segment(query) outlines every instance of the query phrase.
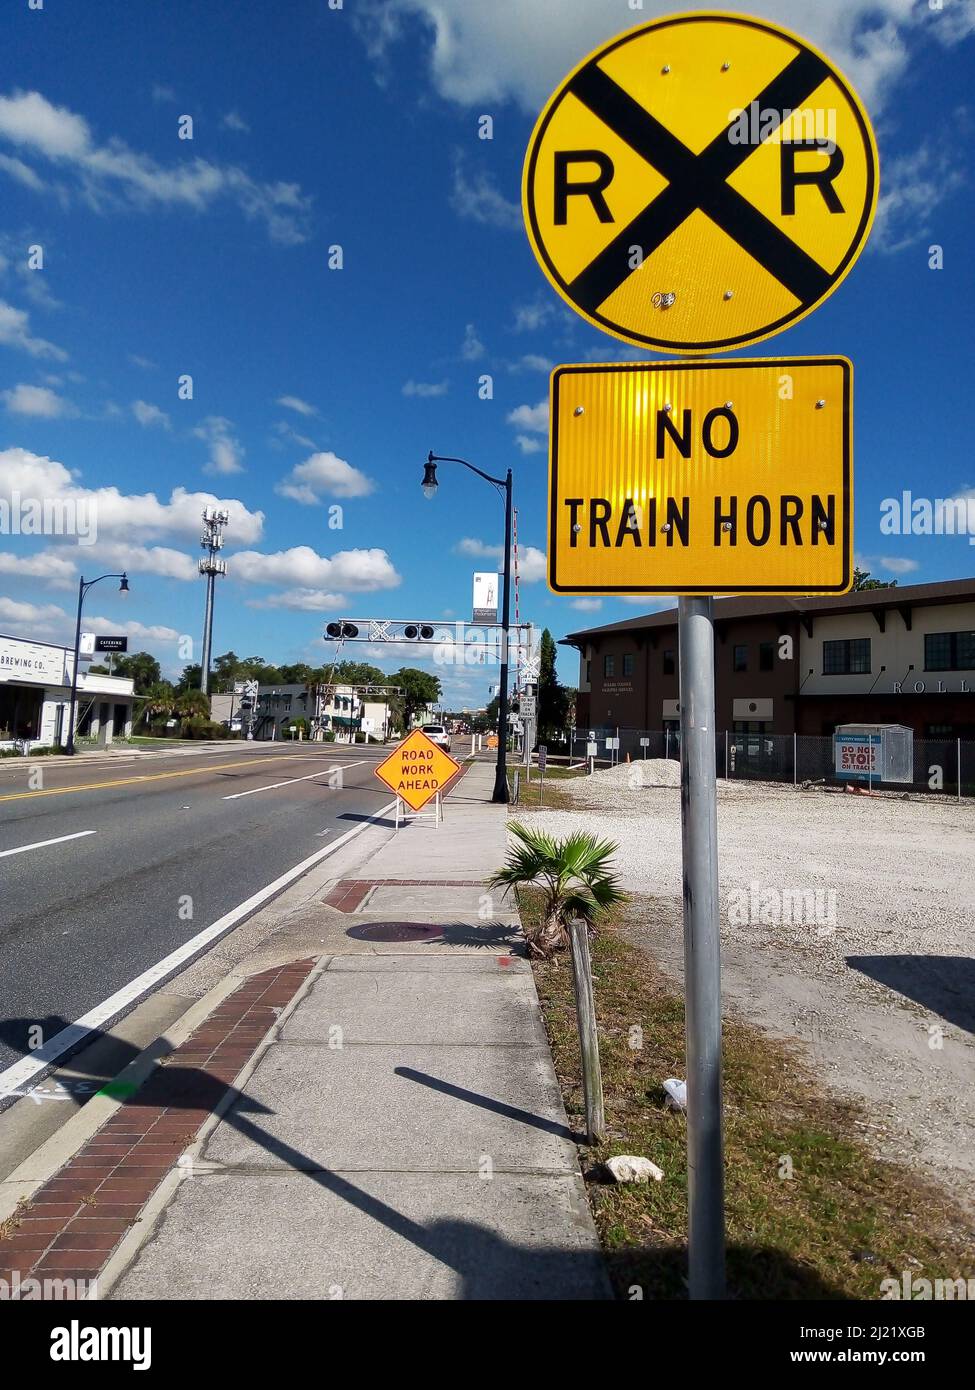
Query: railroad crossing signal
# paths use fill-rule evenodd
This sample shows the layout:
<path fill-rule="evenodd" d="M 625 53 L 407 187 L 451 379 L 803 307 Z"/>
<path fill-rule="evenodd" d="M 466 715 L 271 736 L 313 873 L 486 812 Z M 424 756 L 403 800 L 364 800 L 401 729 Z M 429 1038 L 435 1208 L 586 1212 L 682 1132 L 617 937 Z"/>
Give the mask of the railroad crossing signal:
<path fill-rule="evenodd" d="M 561 296 L 591 324 L 635 345 L 682 353 L 706 353 L 760 341 L 802 319 L 838 287 L 864 246 L 873 219 L 878 195 L 878 156 L 869 118 L 858 97 L 836 67 L 809 43 L 777 25 L 737 15 L 701 13 L 673 17 L 627 31 L 589 56 L 562 83 L 543 109 L 529 145 L 523 176 L 523 209 L 530 242 L 546 276 Z"/>
<path fill-rule="evenodd" d="M 415 728 L 374 770 L 375 775 L 414 811 L 418 811 L 441 792 L 460 769 L 460 764 L 419 730 Z"/>

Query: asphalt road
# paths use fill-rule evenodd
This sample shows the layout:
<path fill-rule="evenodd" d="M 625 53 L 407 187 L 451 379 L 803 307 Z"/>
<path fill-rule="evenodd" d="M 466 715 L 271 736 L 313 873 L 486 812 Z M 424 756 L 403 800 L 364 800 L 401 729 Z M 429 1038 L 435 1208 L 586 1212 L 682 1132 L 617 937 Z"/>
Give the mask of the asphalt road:
<path fill-rule="evenodd" d="M 389 795 L 372 771 L 387 750 L 367 746 L 252 744 L 231 748 L 68 762 L 0 763 L 0 1072 L 30 1053 L 33 1025 L 41 1024 L 44 1042 L 129 985 L 135 992 L 128 1008 L 163 980 L 141 982 L 139 977 L 294 867 L 391 803 Z M 42 786 L 28 785 L 29 767 L 42 769 Z"/>

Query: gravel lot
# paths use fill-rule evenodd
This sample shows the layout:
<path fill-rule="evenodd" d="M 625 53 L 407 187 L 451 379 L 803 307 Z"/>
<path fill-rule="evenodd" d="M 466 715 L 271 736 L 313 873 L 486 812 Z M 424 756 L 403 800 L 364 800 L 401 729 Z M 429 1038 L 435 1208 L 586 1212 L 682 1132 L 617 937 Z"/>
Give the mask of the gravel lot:
<path fill-rule="evenodd" d="M 881 1156 L 915 1162 L 975 1211 L 975 880 L 975 804 L 933 797 L 866 797 L 742 781 L 718 784 L 724 994 L 740 1014 L 780 1035 L 806 1042 L 815 1068 L 828 1085 L 864 1099 L 866 1136 Z M 531 823 L 557 835 L 582 827 L 618 841 L 617 868 L 628 889 L 643 896 L 634 937 L 678 978 L 682 970 L 682 947 L 679 789 L 639 785 L 636 762 L 563 784 L 580 806 L 578 810 L 532 812 Z"/>

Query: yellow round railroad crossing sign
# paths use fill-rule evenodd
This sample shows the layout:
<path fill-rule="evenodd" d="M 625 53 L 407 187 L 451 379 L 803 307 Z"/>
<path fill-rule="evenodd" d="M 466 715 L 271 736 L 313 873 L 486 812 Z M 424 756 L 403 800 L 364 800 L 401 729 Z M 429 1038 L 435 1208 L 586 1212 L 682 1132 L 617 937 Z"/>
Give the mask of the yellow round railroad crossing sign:
<path fill-rule="evenodd" d="M 763 20 L 715 12 L 699 12 L 662 19 L 628 31 L 587 57 L 563 82 L 544 107 L 530 141 L 523 174 L 523 210 L 531 244 L 548 279 L 565 300 L 593 325 L 638 346 L 682 353 L 708 353 L 760 341 L 797 322 L 827 298 L 848 273 L 870 233 L 878 195 L 878 155 L 867 112 L 846 79 L 824 55 L 797 35 Z"/>

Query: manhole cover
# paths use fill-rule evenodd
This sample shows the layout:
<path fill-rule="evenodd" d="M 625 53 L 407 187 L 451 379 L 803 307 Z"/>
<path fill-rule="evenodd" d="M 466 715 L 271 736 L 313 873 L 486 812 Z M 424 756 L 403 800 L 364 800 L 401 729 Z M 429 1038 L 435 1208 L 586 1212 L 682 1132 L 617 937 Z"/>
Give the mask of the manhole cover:
<path fill-rule="evenodd" d="M 350 938 L 378 942 L 395 942 L 426 941 L 443 939 L 443 927 L 419 923 L 399 922 L 384 922 L 352 927 L 345 932 Z"/>

